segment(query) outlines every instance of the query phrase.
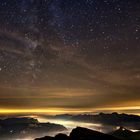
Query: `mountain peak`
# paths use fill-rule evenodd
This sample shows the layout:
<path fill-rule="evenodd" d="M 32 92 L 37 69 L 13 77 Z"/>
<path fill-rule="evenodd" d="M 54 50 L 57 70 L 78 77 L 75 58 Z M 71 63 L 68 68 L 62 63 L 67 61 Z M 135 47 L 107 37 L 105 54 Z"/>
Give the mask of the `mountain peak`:
<path fill-rule="evenodd" d="M 133 132 L 129 130 L 122 126 L 121 126 L 114 132 L 120 132 L 127 133 L 131 133 Z"/>
<path fill-rule="evenodd" d="M 74 128 L 70 134 L 70 136 L 68 136 L 64 134 L 59 134 L 54 137 L 55 138 L 46 137 L 38 139 L 34 139 L 37 140 L 94 140 L 92 139 L 97 140 L 101 140 L 99 139 L 104 140 L 104 139 L 111 140 L 119 140 L 119 139 L 107 134 L 105 134 L 89 129 L 81 127 L 76 127 L 75 130 Z"/>
<path fill-rule="evenodd" d="M 118 130 L 123 131 L 129 131 L 129 130 L 122 126 L 120 126 Z"/>
<path fill-rule="evenodd" d="M 133 132 L 129 130 L 122 126 L 120 126 L 117 130 L 111 133 L 112 136 L 117 137 L 122 139 L 127 138 L 133 134 Z"/>

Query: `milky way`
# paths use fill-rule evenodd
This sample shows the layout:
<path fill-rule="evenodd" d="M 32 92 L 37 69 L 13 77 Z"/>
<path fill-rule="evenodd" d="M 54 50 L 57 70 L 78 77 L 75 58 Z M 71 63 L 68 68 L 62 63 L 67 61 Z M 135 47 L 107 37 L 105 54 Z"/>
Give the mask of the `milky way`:
<path fill-rule="evenodd" d="M 29 108 L 34 109 L 38 108 L 45 109 L 52 108 L 71 109 L 87 111 L 96 111 L 100 110 L 105 111 L 116 109 L 119 111 L 121 110 L 128 113 L 140 113 L 140 93 L 139 95 L 140 88 L 139 84 L 140 80 L 140 2 L 136 0 L 66 0 L 2 0 L 0 2 L 0 90 L 0 108 L 25 109 Z"/>

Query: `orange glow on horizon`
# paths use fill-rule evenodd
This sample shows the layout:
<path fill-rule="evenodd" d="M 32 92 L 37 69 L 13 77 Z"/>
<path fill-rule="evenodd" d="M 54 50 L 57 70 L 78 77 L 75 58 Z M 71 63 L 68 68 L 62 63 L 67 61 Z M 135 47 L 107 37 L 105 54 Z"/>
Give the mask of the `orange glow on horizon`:
<path fill-rule="evenodd" d="M 74 109 L 58 108 L 38 109 L 0 109 L 0 114 L 19 114 L 26 113 L 30 114 L 28 113 L 33 113 L 37 114 L 40 113 L 55 114 L 71 113 L 73 114 L 80 113 L 84 113 L 88 112 L 86 113 L 97 112 L 102 112 L 106 111 L 115 112 L 115 111 L 117 112 L 122 111 L 124 110 L 129 112 L 129 110 L 140 110 L 140 106 L 125 106 L 123 107 L 114 107 L 98 108 L 82 109 Z M 139 111 L 138 113 L 136 113 L 134 114 L 140 115 Z"/>

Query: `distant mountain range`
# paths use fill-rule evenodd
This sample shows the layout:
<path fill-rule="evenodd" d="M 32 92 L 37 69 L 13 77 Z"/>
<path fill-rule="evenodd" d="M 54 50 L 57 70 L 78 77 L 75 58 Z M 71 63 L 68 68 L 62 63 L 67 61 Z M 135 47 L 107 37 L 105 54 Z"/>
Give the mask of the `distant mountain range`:
<path fill-rule="evenodd" d="M 53 116 L 46 116 L 47 118 L 54 119 L 59 119 L 71 121 L 85 122 L 88 123 L 100 123 L 104 125 L 118 126 L 122 126 L 127 127 L 131 129 L 138 129 L 139 131 L 140 127 L 140 116 L 135 115 L 121 114 L 115 113 L 109 114 L 101 113 L 96 115 L 90 114 L 85 114 L 73 115 L 65 114 Z"/>
<path fill-rule="evenodd" d="M 64 134 L 57 134 L 60 133 L 67 133 L 68 131 L 66 127 L 62 125 L 46 122 L 48 123 L 40 123 L 37 119 L 25 117 L 9 118 L 4 119 L 0 119 L 0 140 L 8 140 L 8 138 L 10 138 L 9 140 L 13 140 L 25 138 L 30 137 L 34 138 L 38 138 L 37 139 L 34 140 L 105 140 L 103 139 L 112 140 L 140 140 L 140 117 L 135 115 L 120 114 L 116 113 L 108 114 L 101 113 L 96 115 L 90 114 L 86 114 L 72 115 L 66 114 L 51 116 L 43 115 L 43 117 L 49 118 L 48 121 L 52 119 L 70 121 L 75 122 L 84 122 L 93 124 L 96 123 L 100 123 L 101 125 L 101 129 L 104 125 L 108 125 L 112 127 L 111 131 L 113 132 L 105 131 L 107 132 L 106 134 L 92 130 L 83 127 L 86 127 L 86 124 L 82 127 L 78 127 L 72 130 L 69 136 L 68 136 Z M 57 136 L 53 137 L 47 136 L 51 134 L 56 135 Z M 43 137 L 41 136 L 46 136 L 46 137 L 41 138 L 36 137 Z M 133 130 L 137 130 L 137 132 L 133 132 Z M 116 128 L 120 126 L 122 126 L 118 129 Z M 95 129 L 98 130 L 102 130 L 100 129 Z"/>
<path fill-rule="evenodd" d="M 19 138 L 24 138 L 30 136 L 36 137 L 41 136 L 47 135 L 47 134 L 55 132 L 55 134 L 59 132 L 62 132 L 68 130 L 63 126 L 58 124 L 48 123 L 39 123 L 37 119 L 31 118 L 6 118 L 8 119 L 0 120 L 0 140 L 2 139 L 6 139 L 7 140 L 8 138 L 15 139 L 21 137 Z"/>

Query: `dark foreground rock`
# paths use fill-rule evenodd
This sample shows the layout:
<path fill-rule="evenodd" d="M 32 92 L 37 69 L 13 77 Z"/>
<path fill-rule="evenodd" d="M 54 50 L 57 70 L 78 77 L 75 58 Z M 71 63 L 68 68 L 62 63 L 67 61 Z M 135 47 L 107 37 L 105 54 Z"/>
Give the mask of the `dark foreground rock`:
<path fill-rule="evenodd" d="M 54 137 L 49 137 L 47 136 L 43 138 L 38 138 L 34 140 L 119 140 L 119 139 L 107 134 L 105 134 L 95 131 L 85 128 L 80 127 L 76 127 L 78 128 L 73 129 L 69 136 L 68 136 L 64 134 L 59 134 Z"/>
<path fill-rule="evenodd" d="M 115 131 L 110 133 L 110 135 L 114 136 L 115 137 L 119 138 L 123 140 L 140 140 L 140 131 L 134 132 L 131 131 L 123 127 L 120 127 L 119 129 Z"/>

